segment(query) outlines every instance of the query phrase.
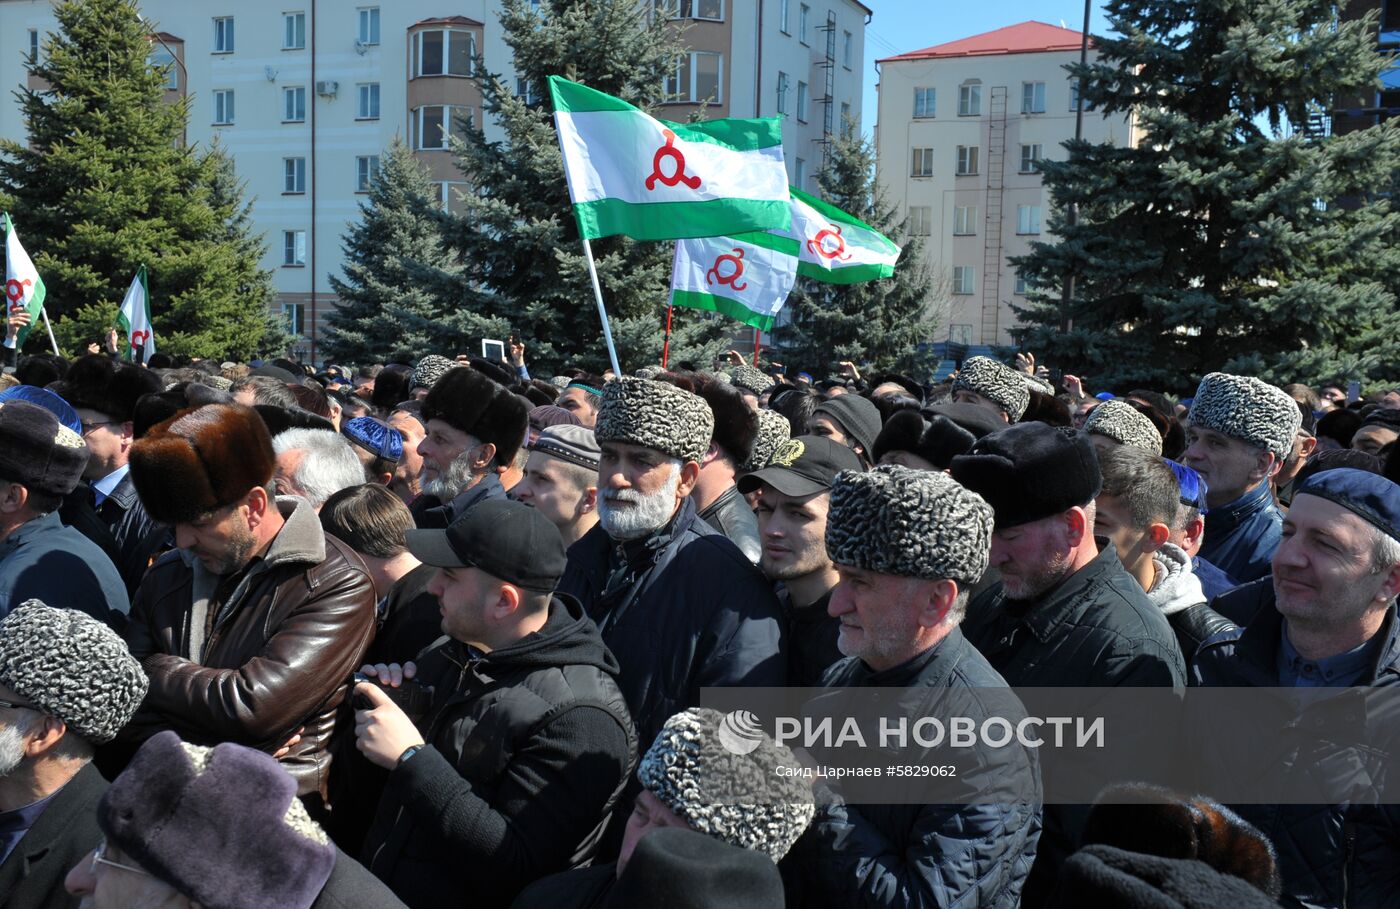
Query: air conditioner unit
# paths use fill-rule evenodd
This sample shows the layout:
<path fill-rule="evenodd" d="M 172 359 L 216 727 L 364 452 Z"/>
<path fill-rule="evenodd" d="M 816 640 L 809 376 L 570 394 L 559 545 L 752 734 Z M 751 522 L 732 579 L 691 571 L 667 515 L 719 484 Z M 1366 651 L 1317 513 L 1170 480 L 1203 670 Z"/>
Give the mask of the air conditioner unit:
<path fill-rule="evenodd" d="M 356 38 L 354 42 L 354 49 L 357 54 L 363 56 L 368 51 L 368 45 L 361 41 L 360 39 Z"/>
<path fill-rule="evenodd" d="M 334 81 L 318 81 L 315 87 L 317 95 L 328 96 L 335 96 L 338 92 L 338 82 Z"/>

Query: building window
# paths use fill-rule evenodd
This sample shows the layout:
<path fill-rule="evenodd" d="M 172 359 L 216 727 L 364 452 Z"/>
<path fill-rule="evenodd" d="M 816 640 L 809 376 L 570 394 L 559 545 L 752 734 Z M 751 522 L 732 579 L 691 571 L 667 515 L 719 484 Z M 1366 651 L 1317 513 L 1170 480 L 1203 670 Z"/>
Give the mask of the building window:
<path fill-rule="evenodd" d="M 799 39 L 801 43 L 805 45 L 809 44 L 810 8 L 807 4 L 800 4 L 799 9 Z"/>
<path fill-rule="evenodd" d="M 1023 90 L 1021 113 L 1026 114 L 1037 114 L 1044 113 L 1046 109 L 1046 82 L 1023 82 L 1022 86 Z"/>
<path fill-rule="evenodd" d="M 667 100 L 671 102 L 698 103 L 702 102 L 719 103 L 723 102 L 721 78 L 723 55 L 716 53 L 695 51 L 682 56 L 673 74 L 668 76 L 663 87 Z"/>
<path fill-rule="evenodd" d="M 1069 111 L 1076 111 L 1079 106 L 1079 80 L 1073 80 L 1070 84 L 1070 98 Z M 1085 105 L 1085 111 L 1093 111 L 1096 107 L 1091 101 Z"/>
<path fill-rule="evenodd" d="M 380 7 L 365 7 L 357 9 L 358 21 L 358 40 L 361 45 L 368 46 L 378 45 L 380 41 Z"/>
<path fill-rule="evenodd" d="M 806 161 L 802 158 L 798 156 L 795 160 L 794 175 L 795 179 L 793 183 L 801 189 L 805 189 L 806 171 Z"/>
<path fill-rule="evenodd" d="M 290 330 L 297 335 L 305 335 L 305 323 L 304 318 L 305 308 L 304 304 L 283 301 L 280 305 L 283 317 Z"/>
<path fill-rule="evenodd" d="M 283 49 L 305 49 L 305 13 L 301 12 L 283 13 L 284 23 Z"/>
<path fill-rule="evenodd" d="M 668 19 L 693 19 L 715 21 L 723 21 L 723 0 L 655 0 L 655 10 L 658 15 Z"/>
<path fill-rule="evenodd" d="M 958 116 L 980 116 L 981 83 L 974 82 L 959 86 L 959 97 Z"/>
<path fill-rule="evenodd" d="M 790 35 L 790 0 L 780 0 L 779 17 L 779 28 L 782 33 Z"/>
<path fill-rule="evenodd" d="M 230 125 L 234 123 L 235 108 L 234 103 L 234 90 L 213 90 L 214 112 L 213 125 Z"/>
<path fill-rule="evenodd" d="M 788 76 L 785 72 L 779 71 L 777 83 L 777 113 L 784 116 L 788 113 L 787 104 L 787 95 L 789 88 L 789 80 Z"/>
<path fill-rule="evenodd" d="M 165 77 L 164 88 L 168 90 L 179 90 L 178 72 L 174 55 L 164 47 L 158 45 L 153 48 L 149 61 L 151 66 L 162 71 Z"/>
<path fill-rule="evenodd" d="M 288 230 L 283 232 L 284 238 L 284 253 L 283 266 L 288 267 L 304 266 L 306 259 L 306 230 Z"/>
<path fill-rule="evenodd" d="M 517 77 L 516 82 L 516 95 L 523 100 L 526 105 L 533 106 L 540 102 L 540 95 L 536 92 L 533 84 L 528 80 L 521 77 Z"/>
<path fill-rule="evenodd" d="M 443 211 L 448 211 L 451 204 L 456 198 L 456 194 L 464 190 L 467 184 L 461 181 L 444 181 L 437 184 L 439 192 L 439 202 L 440 206 Z"/>
<path fill-rule="evenodd" d="M 28 57 L 28 64 L 33 65 L 38 63 L 40 43 L 39 32 L 37 29 L 28 29 L 28 42 L 29 46 Z"/>
<path fill-rule="evenodd" d="M 450 106 L 425 106 L 414 110 L 415 122 L 414 136 L 416 140 L 415 147 L 420 150 L 444 150 L 449 148 L 449 137 L 464 138 L 465 129 L 474 127 L 474 112 L 470 107 Z"/>
<path fill-rule="evenodd" d="M 954 211 L 953 236 L 972 236 L 976 234 L 978 215 L 978 208 L 974 206 L 956 206 Z"/>
<path fill-rule="evenodd" d="M 975 268 L 971 266 L 953 266 L 952 293 L 959 295 L 970 295 L 974 293 L 975 277 Z"/>
<path fill-rule="evenodd" d="M 936 104 L 936 89 L 931 87 L 919 87 L 914 89 L 914 118 L 935 118 Z"/>
<path fill-rule="evenodd" d="M 806 82 L 798 81 L 797 85 L 796 118 L 799 122 L 806 123 L 808 112 L 808 86 Z"/>
<path fill-rule="evenodd" d="M 358 94 L 357 119 L 366 120 L 375 120 L 380 118 L 380 83 L 364 83 L 357 86 Z"/>
<path fill-rule="evenodd" d="M 1019 205 L 1017 209 L 1017 234 L 1034 235 L 1040 233 L 1040 205 Z"/>
<path fill-rule="evenodd" d="M 471 76 L 474 72 L 474 59 L 476 55 L 475 35 L 470 31 L 449 29 L 435 29 L 416 33 L 413 37 L 412 62 L 412 72 L 414 77 L 449 75 L 456 76 Z"/>
<path fill-rule="evenodd" d="M 908 236 L 929 236 L 931 232 L 931 206 L 911 206 L 909 209 Z"/>
<path fill-rule="evenodd" d="M 1021 144 L 1020 149 L 1020 161 L 1019 172 L 1025 174 L 1035 173 L 1039 171 L 1038 163 L 1041 157 L 1041 144 Z"/>
<path fill-rule="evenodd" d="M 284 158 L 284 194 L 301 194 L 305 192 L 306 180 L 306 159 L 302 157 Z"/>
<path fill-rule="evenodd" d="M 378 155 L 370 155 L 368 156 L 357 156 L 356 161 L 356 192 L 364 193 L 369 191 L 374 180 L 378 178 L 380 171 L 380 159 Z"/>
<path fill-rule="evenodd" d="M 1029 281 L 1019 273 L 1015 276 L 1013 295 L 1023 296 L 1027 294 Z"/>
<path fill-rule="evenodd" d="M 978 166 L 979 146 L 957 146 L 956 153 L 956 176 L 974 175 L 978 174 Z"/>
<path fill-rule="evenodd" d="M 283 92 L 284 105 L 283 122 L 304 122 L 306 114 L 305 103 L 307 98 L 304 86 L 284 87 Z"/>
<path fill-rule="evenodd" d="M 843 138 L 850 138 L 854 133 L 856 127 L 851 115 L 851 106 L 849 102 L 841 102 L 840 107 L 840 113 L 841 123 L 840 132 Z"/>
<path fill-rule="evenodd" d="M 933 173 L 933 155 L 934 149 L 930 147 L 917 147 L 912 149 L 911 177 L 930 177 Z"/>
<path fill-rule="evenodd" d="M 213 18 L 214 32 L 213 53 L 232 53 L 235 48 L 234 37 L 235 33 L 233 17 Z"/>
<path fill-rule="evenodd" d="M 853 34 L 849 30 L 843 32 L 843 45 L 842 56 L 844 69 L 851 69 L 853 64 Z"/>

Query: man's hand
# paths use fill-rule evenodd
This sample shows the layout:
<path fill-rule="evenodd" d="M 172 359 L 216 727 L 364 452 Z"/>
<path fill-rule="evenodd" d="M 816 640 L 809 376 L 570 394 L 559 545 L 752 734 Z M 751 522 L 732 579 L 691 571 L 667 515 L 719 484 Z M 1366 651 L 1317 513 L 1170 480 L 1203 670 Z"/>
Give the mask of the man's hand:
<path fill-rule="evenodd" d="M 1081 399 L 1086 397 L 1080 377 L 1066 374 L 1062 378 L 1064 388 L 1067 394 L 1077 399 Z"/>
<path fill-rule="evenodd" d="M 851 361 L 839 361 L 841 375 L 849 377 L 854 380 L 859 381 L 860 375 L 857 366 Z"/>
<path fill-rule="evenodd" d="M 105 337 L 105 343 L 106 351 L 110 354 L 116 354 L 118 350 L 119 335 L 115 328 L 108 330 Z"/>
<path fill-rule="evenodd" d="M 408 661 L 403 664 L 393 663 L 365 664 L 360 668 L 359 673 L 378 679 L 381 686 L 396 688 L 401 687 L 404 681 L 413 679 L 416 674 L 416 666 L 412 661 Z"/>
<path fill-rule="evenodd" d="M 726 354 L 726 360 L 729 365 L 742 365 L 746 362 L 744 356 L 739 352 L 733 349 L 729 349 Z"/>
<path fill-rule="evenodd" d="M 514 368 L 519 369 L 525 365 L 525 346 L 522 341 L 513 338 L 509 343 L 509 357 L 510 363 Z"/>
<path fill-rule="evenodd" d="M 10 309 L 6 325 L 6 341 L 14 341 L 21 330 L 31 322 L 31 316 L 23 307 Z"/>
<path fill-rule="evenodd" d="M 1020 371 L 1033 376 L 1036 374 L 1036 362 L 1034 354 L 1030 351 L 1017 353 L 1015 358 L 1016 368 Z"/>
<path fill-rule="evenodd" d="M 355 726 L 356 746 L 372 764 L 392 770 L 400 757 L 409 747 L 424 744 L 424 740 L 412 721 L 387 695 L 378 684 L 362 682 L 355 687 L 354 694 L 366 698 L 372 707 L 355 711 Z"/>
<path fill-rule="evenodd" d="M 299 727 L 295 732 L 283 746 L 273 753 L 273 757 L 279 760 L 287 755 L 294 746 L 300 743 L 301 739 L 301 735 L 304 731 L 304 727 Z"/>

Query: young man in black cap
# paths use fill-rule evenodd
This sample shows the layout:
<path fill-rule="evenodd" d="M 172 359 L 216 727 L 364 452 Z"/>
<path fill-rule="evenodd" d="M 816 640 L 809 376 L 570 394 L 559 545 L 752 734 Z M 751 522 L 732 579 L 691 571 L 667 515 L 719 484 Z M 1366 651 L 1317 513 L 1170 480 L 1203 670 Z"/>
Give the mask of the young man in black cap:
<path fill-rule="evenodd" d="M 1283 539 L 1272 557 L 1272 575 L 1221 597 L 1253 600 L 1247 627 L 1205 643 L 1193 663 L 1193 684 L 1209 687 L 1400 689 L 1400 633 L 1395 600 L 1400 591 L 1400 486 L 1379 475 L 1348 467 L 1314 473 L 1300 485 L 1283 525 Z M 1338 716 L 1309 718 L 1312 707 L 1303 712 L 1262 710 L 1237 713 L 1228 728 L 1213 729 L 1193 744 L 1192 753 L 1207 766 L 1259 780 L 1279 792 L 1320 792 L 1333 804 L 1234 805 L 1236 811 L 1270 837 L 1278 848 L 1286 906 L 1391 906 L 1400 890 L 1400 847 L 1392 831 L 1400 827 L 1400 809 L 1383 797 L 1375 804 L 1375 783 L 1361 782 L 1367 794 L 1358 799 L 1357 782 L 1389 779 L 1395 750 L 1383 741 L 1354 747 L 1355 733 L 1343 732 L 1339 743 L 1329 726 Z M 1359 711 L 1369 729 L 1395 729 L 1394 711 L 1380 698 L 1367 698 Z M 1239 766 L 1238 755 L 1254 753 L 1249 745 L 1271 741 L 1291 743 L 1268 765 Z"/>
<path fill-rule="evenodd" d="M 738 469 L 751 455 L 759 430 L 757 411 L 747 405 L 734 387 L 704 376 L 696 376 L 696 393 L 704 399 L 713 413 L 715 426 L 710 445 L 703 459 L 693 495 L 701 518 L 714 529 L 729 538 L 753 562 L 758 563 L 760 552 L 757 524 L 753 512 L 740 494 L 735 482 Z"/>
<path fill-rule="evenodd" d="M 825 401 L 817 406 L 806 428 L 808 434 L 826 437 L 837 443 L 846 445 L 856 452 L 867 467 L 873 465 L 875 444 L 882 425 L 880 411 L 872 402 L 856 394 L 845 394 Z"/>
<path fill-rule="evenodd" d="M 963 632 L 1012 687 L 1185 687 L 1185 661 L 1168 621 L 1123 566 L 1112 544 L 1101 547 L 1094 536 L 1095 500 L 1103 485 L 1094 445 L 1082 431 L 1069 435 L 1046 424 L 1020 423 L 980 439 L 969 453 L 952 460 L 952 477 L 987 500 L 996 513 L 989 564 L 1000 572 L 1000 582 L 980 593 L 969 605 Z M 1048 896 L 1060 864 L 1074 850 L 1083 813 L 1068 806 L 1047 807 L 1046 824 L 1025 896 L 1029 906 Z"/>
<path fill-rule="evenodd" d="M 767 467 L 742 477 L 738 487 L 741 493 L 759 495 L 756 513 L 763 550 L 759 565 L 767 578 L 776 583 L 788 624 L 788 685 L 803 687 L 818 687 L 826 670 L 843 656 L 836 645 L 841 623 L 827 613 L 828 600 L 839 578 L 826 550 L 825 541 L 831 486 L 837 474 L 844 470 L 863 471 L 861 460 L 850 448 L 819 436 L 800 436 L 779 447 Z"/>
<path fill-rule="evenodd" d="M 364 850 L 367 866 L 414 909 L 469 902 L 482 907 L 506 907 L 525 885 L 546 874 L 589 864 L 630 772 L 637 749 L 629 713 L 617 685 L 618 665 L 576 599 L 552 593 L 567 561 L 559 532 L 538 510 L 506 499 L 478 504 L 445 530 L 416 530 L 407 534 L 409 552 L 438 571 L 428 589 L 441 603 L 443 641 L 414 664 L 363 667 L 383 684 L 398 688 L 407 677 L 433 686 L 433 703 L 417 726 L 378 684 L 360 683 L 356 692 L 369 703 L 356 713 L 357 748 L 374 764 L 392 771 Z"/>

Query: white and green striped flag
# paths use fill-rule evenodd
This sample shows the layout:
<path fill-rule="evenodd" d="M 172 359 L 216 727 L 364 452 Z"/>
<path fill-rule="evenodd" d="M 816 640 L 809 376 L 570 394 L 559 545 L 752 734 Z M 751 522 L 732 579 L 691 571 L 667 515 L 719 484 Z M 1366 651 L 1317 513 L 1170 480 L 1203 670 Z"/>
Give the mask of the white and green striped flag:
<path fill-rule="evenodd" d="M 754 232 L 728 237 L 712 237 L 677 240 L 673 267 L 671 301 L 673 305 L 714 311 L 761 330 L 770 330 L 795 282 L 798 269 L 798 251 L 796 240 L 767 232 Z"/>
<path fill-rule="evenodd" d="M 792 226 L 785 234 L 799 243 L 798 275 L 819 281 L 837 284 L 857 283 L 891 276 L 901 251 L 900 247 L 870 226 L 831 204 L 791 187 Z"/>
<path fill-rule="evenodd" d="M 32 261 L 22 246 L 9 215 L 4 214 L 6 262 L 5 296 L 7 313 L 24 308 L 30 315 L 30 323 L 19 331 L 17 342 L 22 346 L 30 330 L 38 324 L 46 294 L 45 286 Z"/>
<path fill-rule="evenodd" d="M 117 320 L 126 342 L 122 354 L 122 360 L 133 361 L 138 347 L 142 348 L 142 363 L 147 362 L 156 351 L 150 308 L 148 284 L 146 267 L 141 264 L 122 302 Z"/>
<path fill-rule="evenodd" d="M 785 229 L 790 225 L 789 197 L 779 118 L 726 119 L 690 124 L 664 122 L 617 98 L 557 76 L 548 77 L 566 175 L 575 217 L 585 240 L 622 233 L 635 239 L 654 240 L 730 235 L 750 231 Z"/>

